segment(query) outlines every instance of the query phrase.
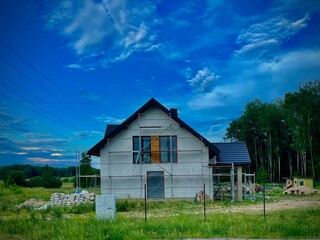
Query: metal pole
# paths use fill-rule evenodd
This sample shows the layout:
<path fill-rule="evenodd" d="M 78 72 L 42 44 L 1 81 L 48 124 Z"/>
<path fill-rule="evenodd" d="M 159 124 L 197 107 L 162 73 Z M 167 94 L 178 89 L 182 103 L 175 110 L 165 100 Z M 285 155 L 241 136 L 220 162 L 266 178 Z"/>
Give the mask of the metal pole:
<path fill-rule="evenodd" d="M 75 177 L 76 189 L 78 189 L 78 184 L 77 177 L 78 173 L 77 168 L 78 163 L 77 162 L 77 150 L 76 153 L 76 157 L 75 155 L 76 159 L 76 170 Z"/>
<path fill-rule="evenodd" d="M 79 178 L 78 163 L 78 156 L 79 152 L 80 151 L 76 150 L 76 177 L 75 178 L 77 191 L 79 188 Z"/>
<path fill-rule="evenodd" d="M 146 184 L 144 184 L 144 203 L 145 207 L 144 205 L 145 209 L 144 208 L 145 211 L 145 222 L 147 222 L 147 193 Z"/>
<path fill-rule="evenodd" d="M 265 182 L 263 185 L 263 200 L 264 214 L 264 222 L 266 222 L 266 215 L 265 200 Z"/>
<path fill-rule="evenodd" d="M 206 222 L 206 197 L 205 184 L 204 185 L 204 222 Z"/>

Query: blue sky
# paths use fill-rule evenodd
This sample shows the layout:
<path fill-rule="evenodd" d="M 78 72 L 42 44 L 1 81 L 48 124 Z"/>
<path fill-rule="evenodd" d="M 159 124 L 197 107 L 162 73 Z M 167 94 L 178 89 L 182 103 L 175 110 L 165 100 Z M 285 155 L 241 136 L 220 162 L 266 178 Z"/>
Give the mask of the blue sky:
<path fill-rule="evenodd" d="M 231 1 L 213 0 L 201 1 L 197 0 L 183 1 L 85 0 L 47 1 L 33 0 L 25 1 L 13 0 L 0 2 L 0 165 L 16 163 L 31 164 L 48 164 L 54 166 L 75 165 L 75 152 L 87 150 L 103 137 L 106 124 L 119 124 L 153 96 L 168 108 L 178 108 L 180 117 L 187 123 L 210 141 L 221 142 L 229 122 L 240 116 L 246 103 L 256 98 L 272 103 L 287 92 L 297 90 L 297 84 L 303 80 L 320 79 L 320 0 Z"/>

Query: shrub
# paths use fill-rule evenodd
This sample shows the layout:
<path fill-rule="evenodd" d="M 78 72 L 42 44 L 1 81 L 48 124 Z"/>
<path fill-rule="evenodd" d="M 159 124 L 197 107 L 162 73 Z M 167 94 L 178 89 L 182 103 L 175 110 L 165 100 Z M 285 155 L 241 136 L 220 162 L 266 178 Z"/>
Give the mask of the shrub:
<path fill-rule="evenodd" d="M 28 186 L 31 187 L 36 187 L 53 188 L 60 188 L 62 186 L 62 182 L 60 178 L 51 176 L 53 177 L 48 178 L 40 177 L 35 177 L 30 179 L 28 183 Z"/>
<path fill-rule="evenodd" d="M 53 177 L 49 178 L 42 178 L 43 182 L 43 187 L 46 188 L 60 188 L 62 186 L 62 182 L 60 178 L 56 177 Z"/>
<path fill-rule="evenodd" d="M 38 176 L 36 177 L 34 177 L 29 180 L 28 185 L 30 187 L 41 187 L 43 186 L 43 182 L 42 177 Z"/>
<path fill-rule="evenodd" d="M 24 174 L 20 171 L 12 171 L 12 172 L 8 174 L 4 181 L 5 186 L 15 185 L 20 186 L 26 186 L 27 184 Z"/>
<path fill-rule="evenodd" d="M 46 164 L 44 171 L 43 176 L 42 174 L 43 187 L 46 188 L 60 188 L 62 186 L 62 182 L 60 178 L 56 177 L 54 177 L 54 173 L 53 170 L 55 170 L 47 165 Z"/>

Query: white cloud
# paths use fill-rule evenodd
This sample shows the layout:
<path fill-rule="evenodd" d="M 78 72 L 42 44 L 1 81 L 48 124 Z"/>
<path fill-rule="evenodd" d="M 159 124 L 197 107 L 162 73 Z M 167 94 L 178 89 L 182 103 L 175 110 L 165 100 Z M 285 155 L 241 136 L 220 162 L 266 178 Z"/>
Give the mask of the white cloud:
<path fill-rule="evenodd" d="M 38 157 L 31 157 L 27 158 L 27 161 L 38 163 L 47 163 L 52 161 L 51 159 Z"/>
<path fill-rule="evenodd" d="M 144 1 L 139 1 L 135 2 L 123 0 L 113 1 L 96 1 L 90 0 L 76 1 L 66 0 L 54 9 L 48 16 L 47 27 L 53 29 L 58 30 L 60 34 L 67 38 L 71 47 L 78 56 L 90 56 L 100 54 L 106 59 L 98 61 L 104 65 L 109 63 L 122 61 L 126 59 L 134 52 L 139 51 L 143 51 L 147 52 L 156 50 L 159 46 L 155 43 L 156 39 L 156 34 L 151 32 L 150 28 L 158 21 L 149 19 L 154 19 L 155 3 Z M 73 68 L 80 68 L 79 64 L 70 64 L 66 67 Z"/>
<path fill-rule="evenodd" d="M 64 156 L 60 153 L 53 153 L 49 155 L 55 157 L 59 157 Z"/>
<path fill-rule="evenodd" d="M 20 149 L 27 151 L 37 151 L 41 149 L 38 147 L 23 147 Z"/>
<path fill-rule="evenodd" d="M 125 119 L 119 119 L 109 116 L 108 116 L 105 114 L 102 115 L 94 118 L 96 119 L 100 122 L 108 123 L 113 124 L 118 124 L 122 123 Z"/>
<path fill-rule="evenodd" d="M 206 109 L 218 107 L 223 107 L 238 106 L 239 112 L 246 103 L 256 98 L 260 98 L 264 101 L 274 101 L 278 98 L 283 97 L 286 92 L 292 91 L 296 90 L 299 82 L 305 80 L 320 79 L 320 51 L 308 50 L 299 50 L 279 55 L 279 61 L 275 62 L 260 62 L 258 63 L 242 61 L 243 62 L 236 61 L 230 62 L 228 68 L 230 73 L 223 83 L 217 86 L 210 92 L 203 94 L 197 94 L 188 102 L 188 106 L 193 109 Z"/>
<path fill-rule="evenodd" d="M 32 144 L 53 144 L 51 145 L 56 144 L 63 144 L 68 142 L 71 140 L 66 139 L 50 138 L 45 138 L 41 139 L 28 139 L 23 143 Z"/>
<path fill-rule="evenodd" d="M 100 137 L 103 136 L 104 133 L 103 132 L 95 131 L 78 131 L 74 133 L 74 138 L 79 139 L 88 139 L 98 136 Z"/>
<path fill-rule="evenodd" d="M 317 76 L 320 72 L 320 51 L 308 50 L 302 50 L 290 52 L 281 56 L 281 60 L 276 63 L 264 63 L 259 66 L 258 70 L 263 73 L 270 73 L 283 75 L 288 74 L 292 75 L 296 75 L 300 72 L 299 77 L 303 75 L 307 78 L 312 78 Z M 310 69 L 312 71 L 306 71 Z"/>
<path fill-rule="evenodd" d="M 242 96 L 249 92 L 250 86 L 248 85 L 247 87 L 246 83 L 236 83 L 217 87 L 216 86 L 215 90 L 205 94 L 200 94 L 196 96 L 188 103 L 189 107 L 198 109 L 205 108 L 221 107 L 223 106 L 232 105 L 232 102 L 237 103 L 237 100 Z"/>
<path fill-rule="evenodd" d="M 91 1 L 76 2 L 67 0 L 61 3 L 52 13 L 48 22 L 48 26 L 52 28 L 58 28 L 58 31 L 63 35 L 69 38 L 71 42 L 70 45 L 78 55 L 88 54 L 92 51 L 96 51 L 101 45 L 107 36 L 112 34 L 115 29 L 109 26 L 112 24 L 102 4 L 98 4 Z"/>
<path fill-rule="evenodd" d="M 68 162 L 73 163 L 73 161 L 72 160 L 64 159 L 53 159 L 49 158 L 37 157 L 31 157 L 27 158 L 27 162 L 28 161 L 35 163 L 61 163 Z"/>
<path fill-rule="evenodd" d="M 203 134 L 204 135 L 205 135 L 207 139 L 211 142 L 217 143 L 222 142 L 223 142 L 223 138 L 225 137 L 226 129 L 227 126 L 225 125 L 212 125 L 208 131 Z"/>
<path fill-rule="evenodd" d="M 279 47 L 287 40 L 294 35 L 307 26 L 307 22 L 309 19 L 309 15 L 302 18 L 295 21 L 291 21 L 283 17 L 277 17 L 261 23 L 251 25 L 248 29 L 243 31 L 237 38 L 237 43 L 242 46 L 240 49 L 235 51 L 234 54 L 237 57 L 241 59 L 254 60 L 265 60 L 270 61 L 275 59 L 278 52 Z"/>
<path fill-rule="evenodd" d="M 320 79 L 320 51 L 306 50 L 300 50 L 291 52 L 281 55 L 281 60 L 277 62 L 273 63 L 263 63 L 258 66 L 256 70 L 259 75 L 264 79 L 267 79 L 268 86 L 267 88 L 270 92 L 270 97 L 280 97 L 287 92 L 297 89 L 298 83 L 304 80 L 309 80 Z"/>
<path fill-rule="evenodd" d="M 213 72 L 207 68 L 206 67 L 201 70 L 199 70 L 195 76 L 191 79 L 186 81 L 190 84 L 191 88 L 192 87 L 197 91 L 203 93 L 209 92 L 213 89 L 215 84 L 220 77 L 220 75 L 218 75 Z"/>
<path fill-rule="evenodd" d="M 81 69 L 84 67 L 82 65 L 78 64 L 70 64 L 65 66 L 66 68 L 75 69 Z"/>
<path fill-rule="evenodd" d="M 17 152 L 14 154 L 21 155 L 27 155 L 29 153 L 25 152 Z"/>

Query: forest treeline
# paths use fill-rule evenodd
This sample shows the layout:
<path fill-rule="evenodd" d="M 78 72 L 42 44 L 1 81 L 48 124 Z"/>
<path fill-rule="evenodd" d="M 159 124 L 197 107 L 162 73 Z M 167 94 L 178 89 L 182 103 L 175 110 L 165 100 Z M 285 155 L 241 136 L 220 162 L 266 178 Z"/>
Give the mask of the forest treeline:
<path fill-rule="evenodd" d="M 270 182 L 281 181 L 283 177 L 304 176 L 313 177 L 316 182 L 320 180 L 320 80 L 313 80 L 300 83 L 296 92 L 287 92 L 282 99 L 279 99 L 272 103 L 267 103 L 257 99 L 250 102 L 245 105 L 243 114 L 238 118 L 229 123 L 225 137 L 226 141 L 241 141 L 246 142 L 252 162 L 250 171 L 258 173 L 266 172 Z"/>
<path fill-rule="evenodd" d="M 0 179 L 3 180 L 7 177 L 6 176 L 14 171 L 17 171 L 22 173 L 26 179 L 30 179 L 34 177 L 42 176 L 43 175 L 46 168 L 46 166 L 38 166 L 27 164 L 29 165 L 19 164 L 11 164 L 13 165 L 9 165 L 0 167 Z M 76 172 L 76 167 L 72 166 L 64 168 L 60 168 L 50 167 L 49 165 L 49 167 L 53 173 L 53 176 L 58 177 L 71 177 L 75 176 Z"/>
<path fill-rule="evenodd" d="M 52 167 L 48 165 L 42 166 L 29 165 L 17 164 L 5 166 L 0 167 L 0 180 L 3 180 L 6 186 L 13 185 L 32 187 L 60 188 L 62 185 L 61 177 L 75 177 L 77 172 L 76 167 L 74 166 L 63 168 Z M 81 158 L 78 170 L 81 175 L 100 175 L 100 170 L 92 167 L 91 164 L 92 160 L 90 155 L 89 157 L 86 152 L 81 152 Z M 75 178 L 73 180 L 75 186 L 86 187 L 88 184 L 88 179 L 92 181 L 92 178 L 80 178 L 76 184 Z M 95 179 L 95 184 L 100 184 L 100 179 Z"/>

